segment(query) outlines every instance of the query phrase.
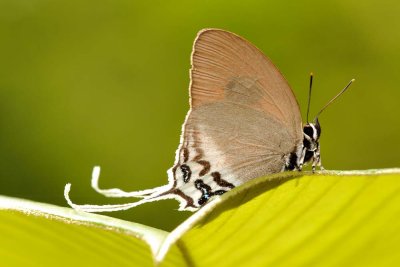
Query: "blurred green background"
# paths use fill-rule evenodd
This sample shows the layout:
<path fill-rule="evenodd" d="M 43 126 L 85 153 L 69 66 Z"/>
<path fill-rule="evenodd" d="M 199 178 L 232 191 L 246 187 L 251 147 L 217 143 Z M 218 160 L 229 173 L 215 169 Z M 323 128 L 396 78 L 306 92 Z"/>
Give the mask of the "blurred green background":
<path fill-rule="evenodd" d="M 189 59 L 194 38 L 200 29 L 208 27 L 222 28 L 236 33 L 251 41 L 269 56 L 289 81 L 299 101 L 304 115 L 306 109 L 309 72 L 315 72 L 314 94 L 311 111 L 313 115 L 353 77 L 356 81 L 349 91 L 319 118 L 323 129 L 321 144 L 324 167 L 331 169 L 361 169 L 399 166 L 399 156 L 400 38 L 400 2 L 396 1 L 172 1 L 130 1 L 126 0 L 92 1 L 62 0 L 0 0 L 0 194 L 66 206 L 62 191 L 66 182 L 72 182 L 71 198 L 78 203 L 119 203 L 127 200 L 107 200 L 90 189 L 90 175 L 94 165 L 102 166 L 101 186 L 137 190 L 161 185 L 167 182 L 166 170 L 172 166 L 184 117 L 188 109 Z M 144 205 L 131 210 L 110 215 L 168 230 L 172 229 L 192 213 L 177 211 L 178 203 L 172 200 Z"/>

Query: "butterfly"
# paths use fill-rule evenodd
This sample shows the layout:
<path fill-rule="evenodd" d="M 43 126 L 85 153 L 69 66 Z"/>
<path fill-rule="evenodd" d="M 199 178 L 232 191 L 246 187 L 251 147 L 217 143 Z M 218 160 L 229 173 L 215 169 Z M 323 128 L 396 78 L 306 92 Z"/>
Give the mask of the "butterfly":
<path fill-rule="evenodd" d="M 132 203 L 112 205 L 77 205 L 70 200 L 69 195 L 71 184 L 66 185 L 64 195 L 69 205 L 76 209 L 91 212 L 102 212 L 128 209 L 145 203 L 172 198 L 180 201 L 179 210 L 187 210 L 194 211 L 206 204 L 214 197 L 222 194 L 255 178 L 284 171 L 301 170 L 304 164 L 311 163 L 313 172 L 317 166 L 321 167 L 320 145 L 321 127 L 318 120 L 320 113 L 349 87 L 353 80 L 317 114 L 313 122 L 308 122 L 310 96 L 307 113 L 307 122 L 303 127 L 299 105 L 291 88 L 280 72 L 266 56 L 252 44 L 243 38 L 233 33 L 218 29 L 204 29 L 199 32 L 195 40 L 191 57 L 190 84 L 190 109 L 183 124 L 180 144 L 176 152 L 175 163 L 168 171 L 168 185 L 142 191 L 126 192 L 116 188 L 108 189 L 100 189 L 98 183 L 100 168 L 95 166 L 92 176 L 92 187 L 98 192 L 108 197 L 135 197 L 143 199 Z M 310 95 L 313 76 L 311 74 L 310 85 Z"/>

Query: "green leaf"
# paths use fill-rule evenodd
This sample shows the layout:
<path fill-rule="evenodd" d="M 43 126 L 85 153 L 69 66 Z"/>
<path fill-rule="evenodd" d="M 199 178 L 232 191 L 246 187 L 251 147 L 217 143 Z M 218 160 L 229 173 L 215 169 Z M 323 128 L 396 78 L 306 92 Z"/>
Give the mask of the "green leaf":
<path fill-rule="evenodd" d="M 232 191 L 201 210 L 172 232 L 157 258 L 162 259 L 169 245 L 177 241 L 189 265 L 202 266 L 400 266 L 400 192 L 400 169 L 392 170 L 353 172 L 326 172 L 321 175 L 302 175 L 294 173 L 281 174 L 254 180 L 243 186 Z"/>
<path fill-rule="evenodd" d="M 0 196 L 0 266 L 124 266 L 154 266 L 153 256 L 168 233 L 153 228 L 100 215 L 79 212 L 68 208 L 64 208 L 12 198 Z"/>
<path fill-rule="evenodd" d="M 328 172 L 317 174 L 289 172 L 256 179 L 216 199 L 201 209 L 170 233 L 149 227 L 104 216 L 79 212 L 75 210 L 6 197 L 0 197 L 0 260 L 2 266 L 153 266 L 158 262 L 160 266 L 334 266 L 400 266 L 400 169 L 374 171 Z"/>

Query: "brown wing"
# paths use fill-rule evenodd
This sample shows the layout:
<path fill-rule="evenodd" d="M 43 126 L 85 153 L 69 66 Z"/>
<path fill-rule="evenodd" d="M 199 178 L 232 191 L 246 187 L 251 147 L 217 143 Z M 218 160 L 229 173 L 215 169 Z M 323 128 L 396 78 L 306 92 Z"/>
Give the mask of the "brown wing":
<path fill-rule="evenodd" d="M 230 96 L 230 100 L 238 103 L 251 105 L 251 108 L 259 110 L 275 118 L 279 121 L 283 122 L 290 131 L 292 137 L 297 139 L 302 137 L 301 117 L 299 106 L 293 93 L 285 79 L 269 59 L 258 49 L 248 41 L 232 33 L 216 29 L 207 29 L 199 32 L 194 44 L 192 55 L 191 84 L 190 86 L 191 102 L 192 108 L 218 101 Z M 243 83 L 243 87 L 227 90 L 232 82 Z"/>
<path fill-rule="evenodd" d="M 214 29 L 201 30 L 195 41 L 192 54 L 191 83 L 190 87 L 191 107 L 184 125 L 180 145 L 178 149 L 174 170 L 183 164 L 190 167 L 192 176 L 199 177 L 208 182 L 212 173 L 218 172 L 224 180 L 236 186 L 253 178 L 264 175 L 281 171 L 284 166 L 285 158 L 289 153 L 294 152 L 301 143 L 303 134 L 300 110 L 294 95 L 287 82 L 269 59 L 250 43 L 237 35 L 225 31 Z M 179 183 L 183 175 L 181 171 L 176 171 L 173 179 Z M 183 189 L 191 187 L 190 182 L 177 187 Z"/>

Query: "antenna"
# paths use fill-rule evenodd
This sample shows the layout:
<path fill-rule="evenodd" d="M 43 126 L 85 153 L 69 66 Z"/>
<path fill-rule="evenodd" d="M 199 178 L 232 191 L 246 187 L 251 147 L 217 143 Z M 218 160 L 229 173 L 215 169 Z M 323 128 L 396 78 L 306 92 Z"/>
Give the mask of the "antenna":
<path fill-rule="evenodd" d="M 315 121 L 317 121 L 320 114 L 331 104 L 341 95 L 344 93 L 355 80 L 356 79 L 352 79 L 345 87 L 344 89 L 343 89 L 332 99 L 318 112 L 314 120 Z"/>
<path fill-rule="evenodd" d="M 308 120 L 309 116 L 310 105 L 311 99 L 312 86 L 313 78 L 313 74 L 311 71 L 310 75 L 309 90 L 308 100 L 307 115 L 307 125 L 309 122 L 309 118 Z"/>

